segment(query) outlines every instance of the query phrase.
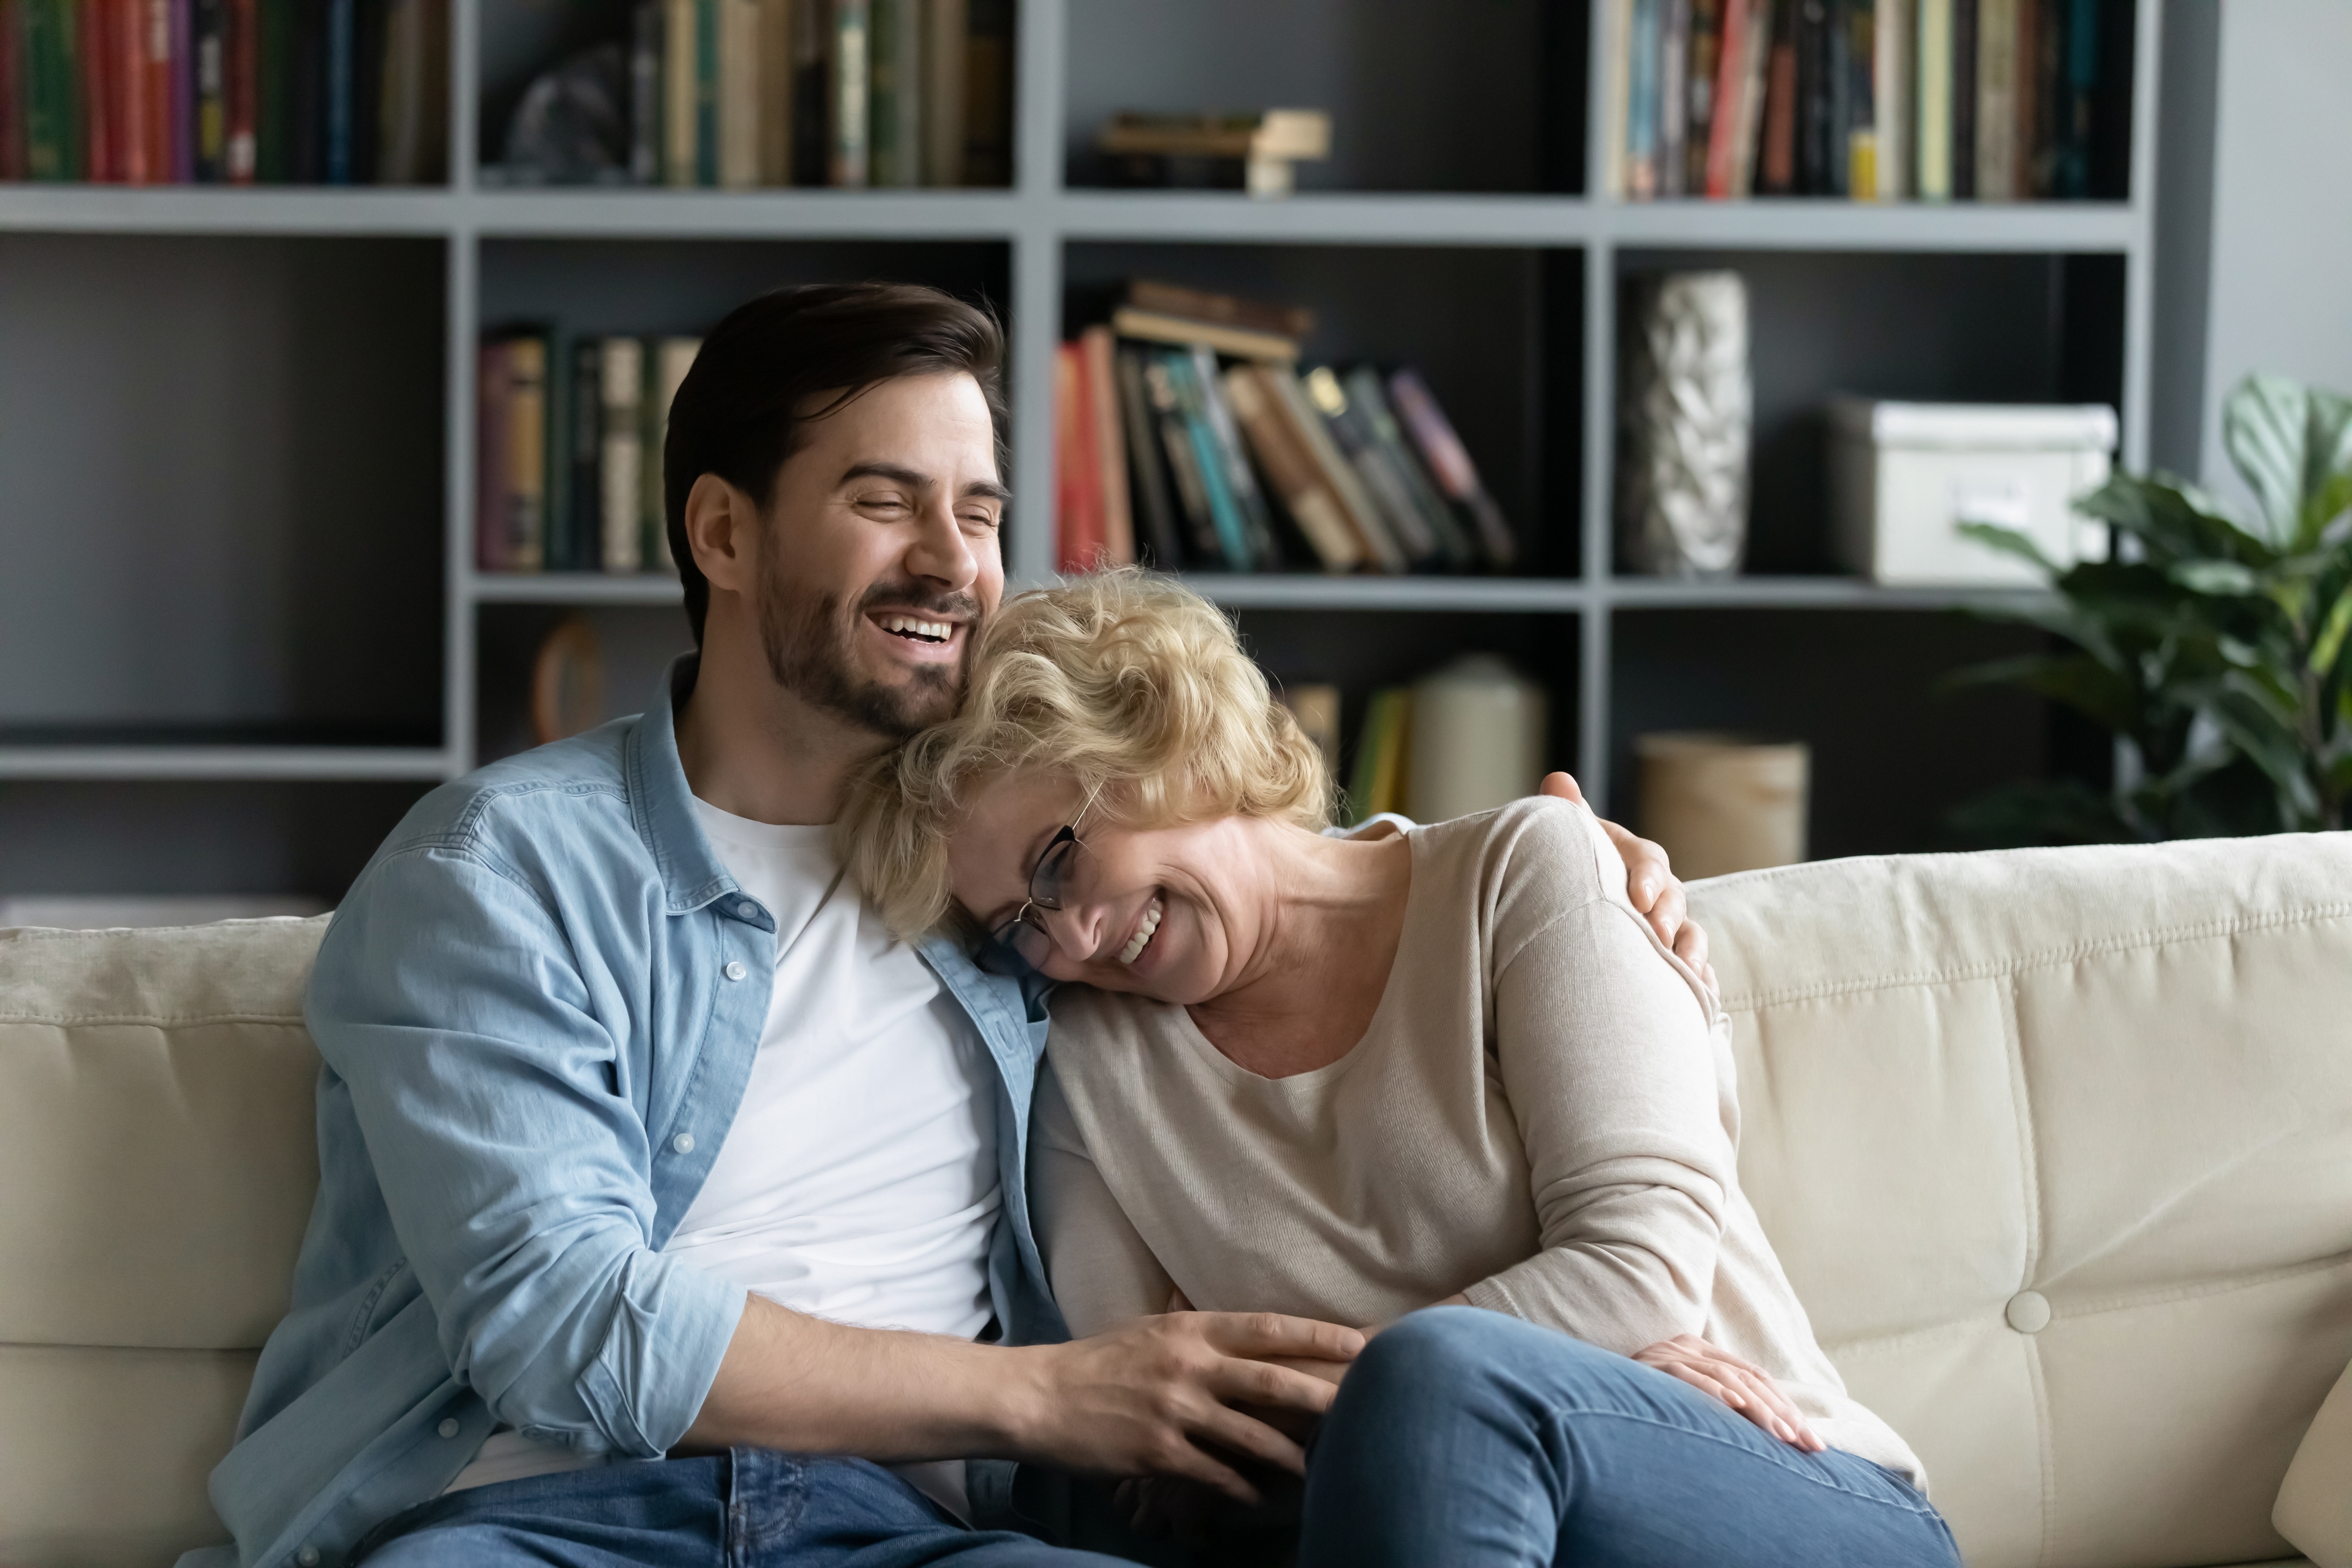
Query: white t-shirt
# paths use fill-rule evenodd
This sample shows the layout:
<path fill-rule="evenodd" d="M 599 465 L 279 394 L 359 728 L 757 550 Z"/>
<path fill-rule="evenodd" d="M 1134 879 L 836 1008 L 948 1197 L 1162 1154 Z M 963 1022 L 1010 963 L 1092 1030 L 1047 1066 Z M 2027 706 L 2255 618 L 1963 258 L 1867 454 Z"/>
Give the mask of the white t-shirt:
<path fill-rule="evenodd" d="M 992 1069 L 971 1020 L 913 948 L 893 938 L 855 888 L 843 882 L 829 828 L 760 824 L 696 800 L 698 821 L 723 865 L 776 922 L 777 956 L 772 1000 L 744 1098 L 704 1184 L 663 1250 L 794 1310 L 842 1322 L 974 1338 L 990 1321 L 987 1249 L 1002 1199 L 996 1155 Z M 450 1486 L 452 1490 L 597 1461 L 500 1431 Z M 961 1461 L 899 1467 L 909 1480 L 953 1511 L 967 1514 Z"/>

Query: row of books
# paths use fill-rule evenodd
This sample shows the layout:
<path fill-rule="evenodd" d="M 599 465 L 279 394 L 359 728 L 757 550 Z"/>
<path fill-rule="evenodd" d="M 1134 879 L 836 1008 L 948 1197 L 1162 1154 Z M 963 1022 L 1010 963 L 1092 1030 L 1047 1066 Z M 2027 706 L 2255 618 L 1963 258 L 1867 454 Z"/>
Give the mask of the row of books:
<path fill-rule="evenodd" d="M 1631 199 L 1803 195 L 1884 201 L 2076 199 L 2109 193 L 2100 154 L 2128 99 L 2129 37 L 2105 23 L 2102 0 L 1609 0 L 1604 165 L 1612 193 Z"/>
<path fill-rule="evenodd" d="M 1275 329 L 1305 317 L 1255 306 L 1227 298 L 1139 281 L 1108 323 L 1091 326 L 1058 350 L 1055 383 L 1056 557 L 1064 572 L 1145 560 L 1162 569 L 1406 572 L 1509 570 L 1517 561 L 1517 541 L 1454 428 L 1417 371 L 1297 367 L 1297 340 Z"/>
<path fill-rule="evenodd" d="M 660 455 L 669 404 L 699 350 L 698 338 L 568 337 L 533 326 L 485 334 L 478 361 L 477 561 L 488 572 L 578 571 L 620 573 L 674 570 L 663 509 Z"/>
<path fill-rule="evenodd" d="M 0 0 L 0 180 L 127 183 L 418 183 L 446 178 L 447 0 Z"/>
<path fill-rule="evenodd" d="M 641 0 L 631 15 L 624 146 L 593 178 L 678 187 L 834 186 L 837 187 L 1003 186 L 1011 179 L 1012 0 Z M 509 134 L 505 173 L 517 181 L 579 178 L 575 172 L 534 170 Z"/>

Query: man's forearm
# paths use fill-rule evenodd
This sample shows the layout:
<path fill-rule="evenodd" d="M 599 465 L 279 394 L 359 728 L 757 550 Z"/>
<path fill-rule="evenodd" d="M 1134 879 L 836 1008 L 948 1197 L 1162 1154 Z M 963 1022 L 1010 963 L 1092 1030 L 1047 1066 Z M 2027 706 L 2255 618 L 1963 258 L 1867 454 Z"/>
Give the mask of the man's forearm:
<path fill-rule="evenodd" d="M 1350 1328 L 1272 1314 L 1187 1312 L 1141 1320 L 1086 1340 L 1054 1345 L 1001 1349 L 932 1335 L 836 1325 L 751 1297 L 682 1448 L 758 1446 L 792 1451 L 847 1454 L 884 1461 L 982 1457 L 1016 1458 L 1111 1475 L 1176 1474 L 1202 1481 L 1244 1500 L 1255 1500 L 1256 1490 L 1217 1454 L 1238 1453 L 1303 1474 L 1304 1452 L 1293 1439 L 1244 1409 L 1325 1410 L 1334 1392 L 1329 1384 L 1282 1364 L 1292 1359 L 1345 1363 L 1360 1349 L 1364 1336 Z"/>
<path fill-rule="evenodd" d="M 932 1334 L 845 1326 L 789 1310 L 756 1295 L 751 1297 L 708 1396 L 679 1446 L 689 1449 L 751 1446 L 799 1452 L 851 1454 L 882 1462 L 1003 1455 L 1018 1451 L 1028 1413 L 1040 1402 L 1026 1354 Z"/>

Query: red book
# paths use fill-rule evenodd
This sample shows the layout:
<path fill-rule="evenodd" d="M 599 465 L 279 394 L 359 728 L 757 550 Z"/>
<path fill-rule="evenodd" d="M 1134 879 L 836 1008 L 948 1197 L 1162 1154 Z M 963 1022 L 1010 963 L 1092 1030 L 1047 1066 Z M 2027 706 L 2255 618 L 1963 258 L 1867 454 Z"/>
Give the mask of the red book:
<path fill-rule="evenodd" d="M 116 136 L 119 120 L 111 91 L 115 74 L 112 68 L 120 54 L 113 38 L 113 24 L 117 18 L 118 0 L 80 0 L 76 29 L 83 152 L 83 179 L 95 183 L 118 183 L 122 177 Z"/>
<path fill-rule="evenodd" d="M 110 0 L 110 51 L 112 60 L 108 104 L 119 180 L 131 184 L 149 184 L 155 177 L 150 160 L 152 148 L 146 81 L 150 0 Z"/>
<path fill-rule="evenodd" d="M 258 51 L 258 0 L 226 0 L 224 47 L 225 94 L 226 110 L 226 169 L 228 182 L 239 184 L 255 183 L 257 166 Z"/>
<path fill-rule="evenodd" d="M 1732 195 L 1741 128 L 1746 119 L 1746 54 L 1750 45 L 1749 0 L 1724 0 L 1717 69 L 1706 162 L 1705 194 L 1710 199 L 1724 200 Z"/>
<path fill-rule="evenodd" d="M 17 182 L 27 179 L 26 118 L 24 105 L 26 72 L 21 46 L 22 26 L 17 11 L 24 0 L 0 0 L 0 181 Z"/>
<path fill-rule="evenodd" d="M 1066 574 L 1095 570 L 1105 545 L 1099 496 L 1100 476 L 1093 442 L 1093 413 L 1084 354 L 1078 343 L 1066 341 L 1057 347 L 1055 367 L 1056 569 Z"/>

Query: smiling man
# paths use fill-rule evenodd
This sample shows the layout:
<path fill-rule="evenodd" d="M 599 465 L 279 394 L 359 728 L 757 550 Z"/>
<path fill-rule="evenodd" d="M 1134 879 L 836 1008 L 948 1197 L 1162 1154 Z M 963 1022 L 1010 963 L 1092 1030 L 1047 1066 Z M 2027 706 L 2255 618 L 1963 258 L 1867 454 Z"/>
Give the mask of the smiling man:
<path fill-rule="evenodd" d="M 1265 1315 L 1179 1313 L 1071 1343 L 1045 1288 L 1021 1182 L 1044 1013 L 947 940 L 896 943 L 843 873 L 829 836 L 849 771 L 880 747 L 954 709 L 974 628 L 1003 595 L 1002 337 L 987 315 L 928 288 L 860 284 L 782 290 L 743 306 L 711 332 L 670 413 L 665 505 L 695 640 L 642 715 L 481 769 L 420 801 L 358 878 L 321 945 L 306 1014 L 324 1061 L 318 1094 L 321 1185 L 287 1316 L 264 1350 L 235 1448 L 213 1476 L 213 1500 L 238 1542 L 190 1563 L 370 1563 L 1002 1565 L 1109 1561 L 978 1526 L 1007 1514 L 1012 1459 L 1107 1475 L 1173 1474 L 1249 1497 L 1224 1453 L 1301 1469 L 1299 1446 L 1240 1406 L 1320 1412 L 1332 1390 L 1276 1359 L 1349 1360 L 1362 1342 L 1352 1329 Z"/>

